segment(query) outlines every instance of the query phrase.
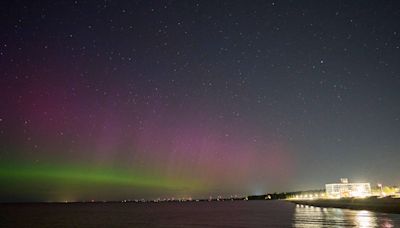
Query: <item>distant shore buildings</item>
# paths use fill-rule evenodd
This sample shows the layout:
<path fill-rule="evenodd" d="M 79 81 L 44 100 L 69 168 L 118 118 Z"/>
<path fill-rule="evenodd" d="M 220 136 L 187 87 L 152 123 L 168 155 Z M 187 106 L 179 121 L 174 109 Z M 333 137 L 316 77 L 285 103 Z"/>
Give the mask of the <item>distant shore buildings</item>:
<path fill-rule="evenodd" d="M 339 183 L 333 183 L 325 184 L 325 189 L 312 190 L 292 192 L 287 192 L 283 198 L 290 200 L 307 200 L 330 199 L 357 198 L 367 198 L 371 197 L 380 198 L 388 197 L 395 198 L 400 198 L 400 186 L 386 186 L 379 183 L 371 187 L 371 184 L 368 182 L 361 182 L 353 183 L 349 182 L 347 178 L 341 178 Z"/>
<path fill-rule="evenodd" d="M 340 179 L 340 183 L 336 183 L 326 184 L 325 186 L 326 192 L 326 196 L 330 198 L 334 198 L 353 197 L 366 197 L 371 195 L 371 188 L 370 183 L 349 183 L 347 178 L 342 178 Z"/>

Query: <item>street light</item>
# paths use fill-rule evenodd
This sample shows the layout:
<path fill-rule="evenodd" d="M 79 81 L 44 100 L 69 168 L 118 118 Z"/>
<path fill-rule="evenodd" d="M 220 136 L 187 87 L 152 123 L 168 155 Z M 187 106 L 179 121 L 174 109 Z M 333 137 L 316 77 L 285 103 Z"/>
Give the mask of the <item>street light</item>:
<path fill-rule="evenodd" d="M 378 185 L 377 185 L 380 189 L 380 196 L 383 196 L 383 191 L 382 184 L 378 183 Z"/>

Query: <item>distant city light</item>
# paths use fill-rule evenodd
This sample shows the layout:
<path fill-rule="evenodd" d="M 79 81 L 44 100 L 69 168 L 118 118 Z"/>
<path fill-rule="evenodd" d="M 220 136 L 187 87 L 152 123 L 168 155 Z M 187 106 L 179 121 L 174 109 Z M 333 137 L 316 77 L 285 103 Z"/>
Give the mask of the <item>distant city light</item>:
<path fill-rule="evenodd" d="M 347 178 L 341 178 L 341 183 L 335 183 L 327 184 L 325 185 L 326 193 L 327 197 L 331 198 L 335 198 L 352 197 L 363 198 L 371 195 L 371 190 L 370 183 L 349 183 Z"/>
<path fill-rule="evenodd" d="M 295 194 L 288 196 L 288 200 L 306 200 L 329 199 L 352 198 L 364 198 L 373 196 L 380 197 L 385 197 L 390 196 L 393 198 L 400 198 L 400 189 L 395 186 L 385 186 L 379 182 L 373 189 L 369 182 L 361 183 L 355 183 L 349 182 L 347 178 L 341 178 L 339 183 L 331 183 L 325 185 L 325 191 L 319 190 L 309 191 L 305 191 L 300 194 Z M 267 196 L 264 198 L 267 199 Z"/>

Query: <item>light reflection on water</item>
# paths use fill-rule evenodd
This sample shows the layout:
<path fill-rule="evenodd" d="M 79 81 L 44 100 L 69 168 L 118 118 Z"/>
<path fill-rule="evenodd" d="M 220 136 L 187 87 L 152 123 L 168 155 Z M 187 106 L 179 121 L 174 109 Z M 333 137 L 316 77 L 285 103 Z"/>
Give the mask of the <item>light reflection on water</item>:
<path fill-rule="evenodd" d="M 293 227 L 358 227 L 362 228 L 377 227 L 386 227 L 384 228 L 394 227 L 400 225 L 400 215 L 395 214 L 377 213 L 364 210 L 355 210 L 332 208 L 324 208 L 309 206 L 300 205 L 296 205 L 296 206 L 293 218 Z"/>
<path fill-rule="evenodd" d="M 355 222 L 357 226 L 362 227 L 376 227 L 377 225 L 376 217 L 372 214 L 372 212 L 367 211 L 363 210 L 362 211 L 358 211 L 355 218 Z"/>

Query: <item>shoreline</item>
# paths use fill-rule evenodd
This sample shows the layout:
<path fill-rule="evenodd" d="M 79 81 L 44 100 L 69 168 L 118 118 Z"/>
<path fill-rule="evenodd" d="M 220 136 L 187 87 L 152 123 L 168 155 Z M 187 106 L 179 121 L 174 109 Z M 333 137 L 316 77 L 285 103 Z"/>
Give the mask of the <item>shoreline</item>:
<path fill-rule="evenodd" d="M 288 201 L 296 204 L 312 206 L 318 207 L 337 208 L 345 209 L 362 210 L 367 210 L 377 212 L 389 213 L 400 214 L 400 198 L 392 198 L 388 197 L 384 198 L 379 198 L 372 197 L 368 198 L 353 198 L 331 199 L 326 199 L 304 200 L 288 200 Z"/>

